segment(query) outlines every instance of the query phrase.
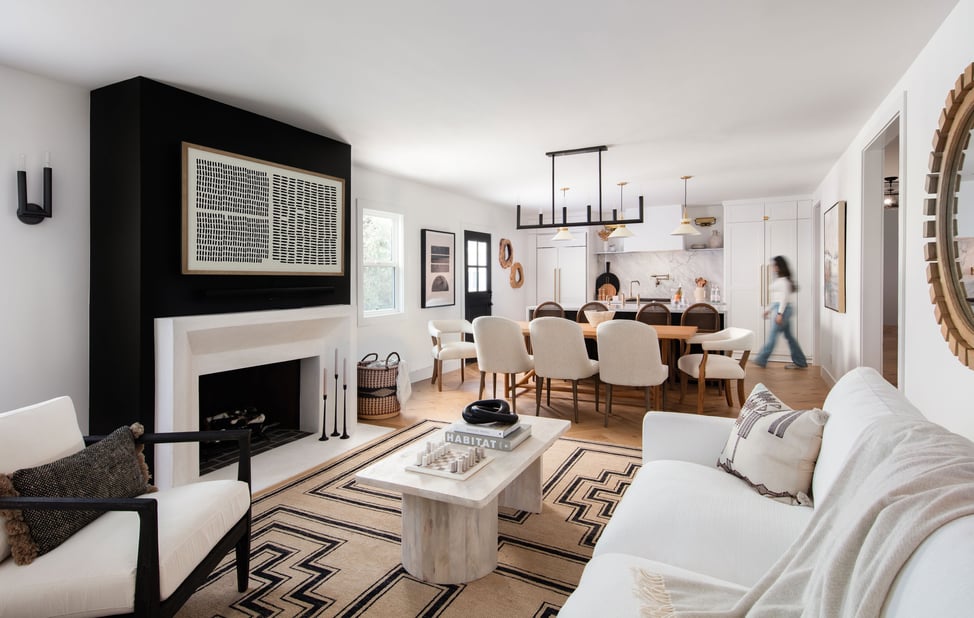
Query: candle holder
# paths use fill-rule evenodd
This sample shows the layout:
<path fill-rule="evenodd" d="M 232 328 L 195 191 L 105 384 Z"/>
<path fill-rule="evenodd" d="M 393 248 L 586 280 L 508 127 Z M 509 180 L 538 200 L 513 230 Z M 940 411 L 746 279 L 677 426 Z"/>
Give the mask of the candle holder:
<path fill-rule="evenodd" d="M 318 441 L 326 441 L 329 439 L 327 435 L 327 395 L 323 393 L 323 403 L 322 426 L 322 434 Z"/>
<path fill-rule="evenodd" d="M 336 437 L 340 435 L 337 428 L 337 423 L 338 417 L 337 412 L 338 400 L 337 396 L 338 388 L 338 380 L 339 376 L 337 372 L 337 363 L 336 366 L 336 373 L 334 374 L 335 386 L 336 397 L 335 398 L 335 408 L 333 432 L 331 434 L 332 437 Z"/>
<path fill-rule="evenodd" d="M 347 384 L 342 386 L 343 392 L 343 431 L 339 439 L 347 439 L 350 437 L 347 431 Z M 337 417 L 337 410 L 336 415 Z"/>

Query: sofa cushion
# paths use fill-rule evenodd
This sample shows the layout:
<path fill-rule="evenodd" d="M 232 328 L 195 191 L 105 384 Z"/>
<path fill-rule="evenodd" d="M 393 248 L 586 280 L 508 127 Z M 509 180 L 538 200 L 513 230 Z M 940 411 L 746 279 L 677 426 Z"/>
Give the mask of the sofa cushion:
<path fill-rule="evenodd" d="M 823 432 L 823 440 L 812 482 L 813 495 L 818 503 L 825 499 L 832 485 L 837 479 L 852 449 L 859 444 L 859 437 L 864 429 L 878 418 L 891 414 L 903 414 L 923 419 L 921 412 L 873 368 L 861 367 L 844 374 L 831 389 L 823 405 L 830 418 Z"/>
<path fill-rule="evenodd" d="M 20 618 L 69 615 L 73 618 L 129 613 L 133 611 L 134 589 L 139 527 L 138 515 L 131 512 L 109 512 L 75 534 L 53 552 L 39 557 L 30 565 L 18 566 L 10 560 L 0 563 L 0 615 Z M 250 493 L 246 483 L 232 480 L 219 480 L 193 483 L 142 496 L 158 502 L 160 587 L 161 600 L 166 600 L 230 528 L 240 520 L 250 507 Z"/>
<path fill-rule="evenodd" d="M 578 587 L 558 613 L 559 618 L 588 618 L 594 616 L 641 616 L 642 602 L 636 589 L 636 574 L 641 570 L 667 577 L 677 577 L 743 594 L 747 588 L 729 582 L 667 564 L 623 553 L 610 553 L 594 557 L 585 567 Z"/>
<path fill-rule="evenodd" d="M 760 578 L 796 539 L 811 517 L 813 509 L 798 508 L 765 498 L 753 491 L 741 480 L 714 467 L 674 460 L 658 460 L 644 464 L 599 538 L 593 554 L 626 553 L 676 566 L 744 586 L 751 586 Z"/>
<path fill-rule="evenodd" d="M 8 475 L 0 473 L 0 496 L 51 497 L 129 498 L 143 494 L 147 490 L 148 472 L 140 445 L 135 445 L 135 437 L 144 431 L 140 423 L 130 427 L 121 427 L 100 441 L 74 454 L 40 466 L 19 469 Z M 102 515 L 101 511 L 47 510 L 26 510 L 20 511 L 4 511 L 11 552 L 16 563 L 21 565 L 26 564 L 57 547 L 73 534 Z"/>
<path fill-rule="evenodd" d="M 60 397 L 0 414 L 0 473 L 10 474 L 18 469 L 44 464 L 82 450 L 85 446 L 71 399 L 67 397 Z M 10 555 L 5 524 L 0 526 L 0 562 Z M 36 439 L 39 434 L 43 436 L 43 440 Z M 0 525 L 4 519 L 0 517 Z"/>
<path fill-rule="evenodd" d="M 741 410 L 717 463 L 719 468 L 742 479 L 761 495 L 790 504 L 812 505 L 810 495 L 813 472 L 822 441 L 822 431 L 828 416 L 820 410 L 792 410 L 762 384 L 758 384 L 754 388 Z"/>

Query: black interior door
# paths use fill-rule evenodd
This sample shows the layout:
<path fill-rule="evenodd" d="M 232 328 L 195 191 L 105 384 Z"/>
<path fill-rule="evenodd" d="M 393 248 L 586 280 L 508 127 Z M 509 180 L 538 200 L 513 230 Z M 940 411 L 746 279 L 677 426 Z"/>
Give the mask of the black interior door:
<path fill-rule="evenodd" d="M 472 322 L 476 317 L 491 315 L 492 297 L 490 256 L 491 238 L 490 234 L 475 232 L 467 230 L 464 234 L 464 252 L 466 280 L 464 307 L 464 318 Z"/>

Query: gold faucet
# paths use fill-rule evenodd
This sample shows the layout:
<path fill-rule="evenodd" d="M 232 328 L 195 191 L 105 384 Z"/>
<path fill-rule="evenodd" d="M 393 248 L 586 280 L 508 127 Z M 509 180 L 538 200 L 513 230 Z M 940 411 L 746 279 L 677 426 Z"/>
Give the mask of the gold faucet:
<path fill-rule="evenodd" d="M 642 284 L 637 280 L 631 280 L 630 283 L 629 294 L 629 298 L 633 298 L 633 293 L 632 289 L 634 283 L 638 286 Z M 638 292 L 635 296 L 637 306 L 639 303 L 639 297 Z"/>

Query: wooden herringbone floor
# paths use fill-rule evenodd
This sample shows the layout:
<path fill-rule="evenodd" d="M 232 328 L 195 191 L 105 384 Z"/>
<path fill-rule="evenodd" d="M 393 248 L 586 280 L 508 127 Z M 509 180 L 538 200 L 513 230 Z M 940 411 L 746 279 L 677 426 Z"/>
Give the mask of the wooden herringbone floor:
<path fill-rule="evenodd" d="M 478 398 L 479 374 L 476 364 L 467 364 L 464 384 L 460 384 L 460 375 L 456 362 L 450 362 L 441 393 L 427 380 L 414 383 L 412 396 L 398 417 L 376 421 L 358 420 L 388 427 L 402 428 L 425 419 L 452 421 L 459 419 L 463 407 Z M 635 399 L 624 405 L 615 397 L 608 428 L 603 427 L 603 408 L 595 412 L 593 397 L 589 395 L 580 398 L 579 408 L 580 422 L 572 426 L 567 435 L 571 437 L 628 446 L 641 446 L 641 422 L 644 411 L 641 402 L 634 406 Z M 745 397 L 758 382 L 763 383 L 789 405 L 797 409 L 822 406 L 829 389 L 816 365 L 803 370 L 787 370 L 782 363 L 769 363 L 765 369 L 748 364 L 745 385 Z M 723 396 L 718 394 L 715 387 L 710 387 L 703 412 L 708 415 L 736 417 L 739 411 L 739 403 L 735 395 L 733 408 L 728 407 Z M 571 391 L 552 394 L 552 407 L 545 406 L 543 397 L 540 415 L 572 419 Z M 696 413 L 696 396 L 695 385 L 691 385 L 684 403 L 679 403 L 679 389 L 673 386 L 667 391 L 665 409 L 672 411 Z M 536 412 L 533 384 L 531 390 L 518 393 L 518 414 L 532 414 Z M 491 376 L 487 375 L 485 398 L 492 398 Z M 501 381 L 498 386 L 499 393 L 503 390 Z M 602 396 L 604 406 L 604 389 Z"/>

